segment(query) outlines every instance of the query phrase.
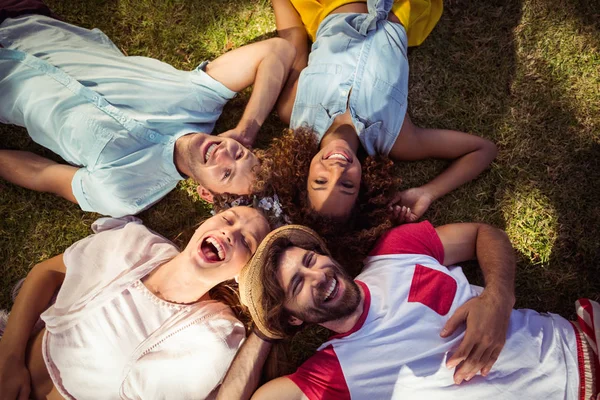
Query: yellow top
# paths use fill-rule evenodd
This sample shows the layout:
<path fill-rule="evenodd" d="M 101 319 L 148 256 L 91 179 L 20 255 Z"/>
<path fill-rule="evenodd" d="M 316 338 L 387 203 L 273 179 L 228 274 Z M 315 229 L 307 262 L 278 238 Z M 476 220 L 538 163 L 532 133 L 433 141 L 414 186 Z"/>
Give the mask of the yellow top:
<path fill-rule="evenodd" d="M 439 20 L 443 9 L 443 0 L 394 0 L 392 11 L 398 18 L 406 29 L 409 46 L 416 46 L 421 44 L 433 29 Z M 291 0 L 291 2 L 299 14 L 306 29 L 312 41 L 315 40 L 317 31 L 321 22 L 330 12 L 343 5 L 351 3 L 361 2 L 366 3 L 367 0 Z"/>

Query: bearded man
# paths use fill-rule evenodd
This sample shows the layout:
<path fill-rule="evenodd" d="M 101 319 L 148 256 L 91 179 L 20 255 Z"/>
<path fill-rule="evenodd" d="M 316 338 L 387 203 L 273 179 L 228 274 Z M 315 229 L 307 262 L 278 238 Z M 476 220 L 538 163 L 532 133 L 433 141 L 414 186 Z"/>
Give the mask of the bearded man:
<path fill-rule="evenodd" d="M 588 300 L 580 300 L 580 327 L 555 314 L 541 314 L 531 310 L 514 310 L 513 281 L 515 265 L 512 247 L 505 233 L 490 226 L 475 223 L 451 224 L 435 228 L 427 221 L 415 224 L 406 224 L 388 231 L 379 241 L 365 261 L 363 271 L 353 280 L 345 273 L 344 268 L 331 258 L 323 241 L 312 231 L 302 226 L 287 226 L 273 232 L 263 241 L 255 256 L 239 276 L 242 301 L 247 305 L 257 326 L 230 369 L 219 394 L 221 398 L 250 398 L 256 386 L 258 374 L 273 340 L 287 336 L 308 323 L 319 324 L 335 332 L 295 373 L 269 381 L 255 392 L 252 399 L 485 399 L 588 399 L 596 395 L 594 371 L 598 364 L 594 318 L 598 305 Z M 471 285 L 456 263 L 476 258 L 484 274 L 485 289 Z"/>

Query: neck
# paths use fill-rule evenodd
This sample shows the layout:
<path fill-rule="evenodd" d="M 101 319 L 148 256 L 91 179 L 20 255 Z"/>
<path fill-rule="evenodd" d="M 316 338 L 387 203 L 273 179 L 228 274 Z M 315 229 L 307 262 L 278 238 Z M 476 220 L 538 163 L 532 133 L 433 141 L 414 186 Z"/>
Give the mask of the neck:
<path fill-rule="evenodd" d="M 343 334 L 351 330 L 355 326 L 362 315 L 364 311 L 364 303 L 365 295 L 362 287 L 358 284 L 359 293 L 360 297 L 360 301 L 354 312 L 349 316 L 345 317 L 341 319 L 330 321 L 320 324 L 324 327 L 330 330 L 339 334 Z"/>
<path fill-rule="evenodd" d="M 189 152 L 190 141 L 193 137 L 193 134 L 187 134 L 177 139 L 175 143 L 173 155 L 174 159 L 174 163 L 178 171 L 182 174 L 186 176 L 191 176 L 190 162 L 189 158 L 190 150 Z"/>
<path fill-rule="evenodd" d="M 181 304 L 189 304 L 197 302 L 201 300 L 207 300 L 210 298 L 208 292 L 215 284 L 207 282 L 190 270 L 189 266 L 184 265 L 181 261 L 181 252 L 179 255 L 158 267 L 143 278 L 142 281 L 147 288 L 158 297 L 166 301 Z"/>
<path fill-rule="evenodd" d="M 320 149 L 324 148 L 329 143 L 334 140 L 341 140 L 345 141 L 355 154 L 356 154 L 360 145 L 359 139 L 355 129 L 353 125 L 349 123 L 336 123 L 335 121 L 323 137 L 320 143 Z"/>

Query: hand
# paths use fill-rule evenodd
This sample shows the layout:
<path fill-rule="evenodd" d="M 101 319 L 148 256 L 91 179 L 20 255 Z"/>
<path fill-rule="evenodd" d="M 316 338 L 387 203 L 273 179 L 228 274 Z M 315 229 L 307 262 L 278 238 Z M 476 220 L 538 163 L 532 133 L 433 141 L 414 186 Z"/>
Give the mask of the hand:
<path fill-rule="evenodd" d="M 15 355 L 1 350 L 8 350 L 4 349 L 0 345 L 0 394 L 1 392 L 0 398 L 3 400 L 25 400 L 29 399 L 31 385 L 30 380 L 30 374 L 24 363 L 24 360 Z"/>
<path fill-rule="evenodd" d="M 498 357 L 504 345 L 512 307 L 510 303 L 501 298 L 486 295 L 485 291 L 479 296 L 471 299 L 457 309 L 445 325 L 440 334 L 443 337 L 448 337 L 464 322 L 466 322 L 466 329 L 464 337 L 457 350 L 446 363 L 447 368 L 451 369 L 457 367 L 454 374 L 454 382 L 459 385 L 464 380 L 468 381 L 480 371 L 483 376 L 487 376 Z"/>
<path fill-rule="evenodd" d="M 236 127 L 236 128 L 226 131 L 218 135 L 218 136 L 231 138 L 237 141 L 247 148 L 251 149 L 255 138 L 253 135 L 249 135 L 245 132 L 241 130 Z"/>
<path fill-rule="evenodd" d="M 392 217 L 391 218 L 393 223 L 397 225 L 408 222 L 412 222 L 412 215 L 410 207 L 396 205 L 394 206 L 390 206 L 389 209 L 392 213 Z"/>
<path fill-rule="evenodd" d="M 400 203 L 403 209 L 398 209 L 399 214 L 405 218 L 400 222 L 414 222 L 420 218 L 425 212 L 433 201 L 435 197 L 426 190 L 420 187 L 412 188 L 398 193 L 388 205 L 390 211 L 395 211 L 395 207 L 398 207 L 396 203 Z M 408 215 L 403 215 L 406 213 L 405 206 L 409 211 Z"/>

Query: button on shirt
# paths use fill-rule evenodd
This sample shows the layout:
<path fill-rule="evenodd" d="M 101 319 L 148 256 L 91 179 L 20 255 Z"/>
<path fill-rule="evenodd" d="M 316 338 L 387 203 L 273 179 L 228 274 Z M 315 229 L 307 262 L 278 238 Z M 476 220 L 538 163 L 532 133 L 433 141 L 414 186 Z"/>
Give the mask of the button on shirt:
<path fill-rule="evenodd" d="M 292 129 L 305 126 L 312 128 L 321 140 L 335 118 L 349 109 L 355 129 L 363 146 L 369 155 L 387 155 L 395 142 L 402 126 L 407 107 L 408 79 L 407 38 L 403 26 L 386 19 L 393 2 L 388 0 L 368 0 L 369 13 L 355 14 L 347 13 L 331 14 L 322 21 L 311 49 L 307 66 L 300 75 L 290 125 Z"/>
<path fill-rule="evenodd" d="M 224 105 L 235 93 L 203 72 L 206 62 L 192 72 L 180 71 L 167 64 L 151 58 L 124 56 L 105 34 L 96 29 L 86 30 L 39 14 L 3 21 L 0 28 L 0 69 L 0 121 L 26 127 L 33 140 L 63 157 L 67 162 L 81 167 L 72 180 L 73 193 L 82 209 L 116 217 L 139 212 L 161 199 L 183 178 L 174 165 L 173 156 L 175 141 L 189 132 L 211 133 Z"/>

